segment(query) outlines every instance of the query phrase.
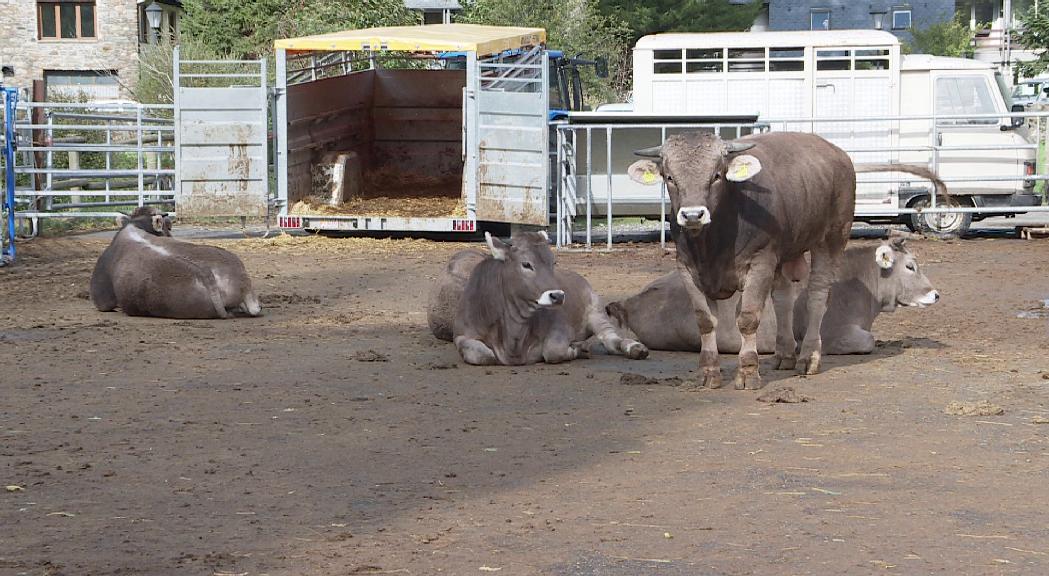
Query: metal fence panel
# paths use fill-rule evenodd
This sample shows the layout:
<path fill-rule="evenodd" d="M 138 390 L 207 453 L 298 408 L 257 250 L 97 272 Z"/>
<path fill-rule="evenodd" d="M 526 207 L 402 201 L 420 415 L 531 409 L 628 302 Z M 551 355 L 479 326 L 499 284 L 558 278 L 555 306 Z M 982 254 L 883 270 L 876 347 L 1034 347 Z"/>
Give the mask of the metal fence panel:
<path fill-rule="evenodd" d="M 175 61 L 176 143 L 178 171 L 175 193 L 176 206 L 180 216 L 202 217 L 245 216 L 262 217 L 267 215 L 269 181 L 268 168 L 268 104 L 265 60 L 241 61 L 199 61 L 181 60 L 176 50 Z"/>

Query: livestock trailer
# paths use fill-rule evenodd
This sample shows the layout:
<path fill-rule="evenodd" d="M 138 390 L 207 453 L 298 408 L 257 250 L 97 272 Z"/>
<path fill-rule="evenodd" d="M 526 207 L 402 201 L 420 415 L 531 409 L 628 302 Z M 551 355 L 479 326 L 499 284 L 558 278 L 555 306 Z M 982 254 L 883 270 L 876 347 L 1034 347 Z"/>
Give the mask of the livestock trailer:
<path fill-rule="evenodd" d="M 279 218 L 281 228 L 340 231 L 475 232 L 481 221 L 548 226 L 548 133 L 549 71 L 544 29 L 454 24 L 375 28 L 280 40 L 275 42 L 277 71 L 274 122 Z M 448 67 L 440 55 L 452 52 L 465 54 L 465 66 Z"/>

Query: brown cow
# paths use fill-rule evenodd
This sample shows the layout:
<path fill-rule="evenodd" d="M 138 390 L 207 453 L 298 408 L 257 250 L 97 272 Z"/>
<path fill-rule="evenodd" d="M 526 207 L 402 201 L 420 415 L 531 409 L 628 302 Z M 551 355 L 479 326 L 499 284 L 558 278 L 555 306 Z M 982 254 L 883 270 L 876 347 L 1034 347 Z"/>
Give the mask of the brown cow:
<path fill-rule="evenodd" d="M 465 363 L 481 365 L 520 365 L 541 362 L 556 363 L 588 356 L 586 340 L 595 334 L 607 351 L 637 359 L 648 357 L 647 347 L 634 340 L 621 338 L 612 326 L 600 299 L 583 277 L 573 272 L 555 268 L 556 260 L 545 233 L 525 233 L 514 235 L 510 246 L 486 233 L 491 256 L 468 250 L 454 254 L 431 294 L 428 313 L 429 324 L 436 337 L 454 341 Z"/>
<path fill-rule="evenodd" d="M 179 318 L 225 318 L 237 312 L 257 317 L 261 310 L 242 262 L 233 254 L 220 248 L 183 242 L 170 237 L 170 221 L 165 215 L 151 208 L 137 209 L 130 217 L 122 216 L 117 219 L 121 228 L 98 260 L 92 274 L 90 286 L 91 300 L 99 311 L 111 311 L 119 307 L 127 315 Z"/>
<path fill-rule="evenodd" d="M 692 132 L 669 137 L 662 146 L 635 152 L 641 156 L 657 159 L 636 161 L 628 171 L 634 180 L 648 184 L 666 181 L 672 208 L 671 232 L 675 242 L 680 274 L 687 289 L 703 344 L 700 359 L 703 386 L 721 387 L 721 376 L 716 343 L 716 302 L 741 291 L 741 305 L 735 321 L 742 338 L 735 388 L 761 388 L 756 336 L 765 303 L 771 293 L 778 320 L 775 367 L 813 375 L 819 371 L 822 348 L 820 329 L 827 306 L 827 298 L 849 236 L 855 203 L 856 170 L 846 152 L 817 135 L 802 133 L 764 133 L 726 142 L 711 133 Z M 794 304 L 786 278 L 808 251 L 811 255 L 811 271 L 805 307 L 807 329 L 798 354 L 793 327 Z M 926 169 L 899 165 L 882 165 L 863 171 L 896 171 L 929 173 Z"/>
<path fill-rule="evenodd" d="M 839 279 L 830 288 L 827 311 L 820 331 L 825 354 L 869 354 L 875 349 L 875 339 L 871 331 L 874 320 L 880 312 L 892 312 L 898 307 L 924 307 L 939 301 L 939 294 L 919 267 L 916 258 L 906 247 L 903 239 L 895 239 L 879 246 L 853 247 L 846 250 Z M 633 297 L 608 304 L 605 309 L 623 334 L 625 328 L 651 349 L 662 350 L 701 351 L 700 337 L 695 321 L 681 317 L 680 308 L 688 303 L 688 294 L 679 274 L 673 272 L 654 281 Z M 741 347 L 741 337 L 733 322 L 739 302 L 738 295 L 717 302 L 717 344 L 719 353 L 737 353 Z M 775 315 L 762 319 L 757 336 L 758 353 L 772 353 L 775 349 L 777 328 Z M 796 338 L 802 338 L 805 332 L 804 317 L 805 291 L 796 300 L 793 332 Z"/>

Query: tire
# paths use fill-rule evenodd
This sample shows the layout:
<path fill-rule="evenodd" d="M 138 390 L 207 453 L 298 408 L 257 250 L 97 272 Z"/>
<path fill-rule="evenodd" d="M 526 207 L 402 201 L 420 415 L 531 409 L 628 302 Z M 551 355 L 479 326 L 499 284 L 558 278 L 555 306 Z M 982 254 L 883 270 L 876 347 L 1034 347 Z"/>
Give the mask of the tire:
<path fill-rule="evenodd" d="M 908 214 L 904 222 L 911 231 L 940 238 L 957 238 L 966 234 L 969 230 L 972 220 L 972 213 L 948 213 L 944 214 Z M 910 203 L 909 207 L 917 209 L 928 207 L 930 203 L 928 196 L 923 196 Z M 960 204 L 964 206 L 970 206 L 971 202 L 966 199 L 961 199 Z"/>

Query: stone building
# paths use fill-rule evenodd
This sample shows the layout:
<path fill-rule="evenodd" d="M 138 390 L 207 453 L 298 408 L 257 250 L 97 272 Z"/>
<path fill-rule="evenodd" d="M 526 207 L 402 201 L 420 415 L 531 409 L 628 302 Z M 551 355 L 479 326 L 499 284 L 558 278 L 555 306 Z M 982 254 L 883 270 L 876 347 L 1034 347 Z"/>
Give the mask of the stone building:
<path fill-rule="evenodd" d="M 128 97 L 125 86 L 133 85 L 137 75 L 137 55 L 140 44 L 152 38 L 145 14 L 149 0 L 0 0 L 0 63 L 5 71 L 3 82 L 7 85 L 31 90 L 33 81 L 44 81 L 48 95 L 81 93 L 89 99 L 108 100 Z M 163 11 L 159 32 L 177 35 L 181 0 L 153 0 Z"/>

